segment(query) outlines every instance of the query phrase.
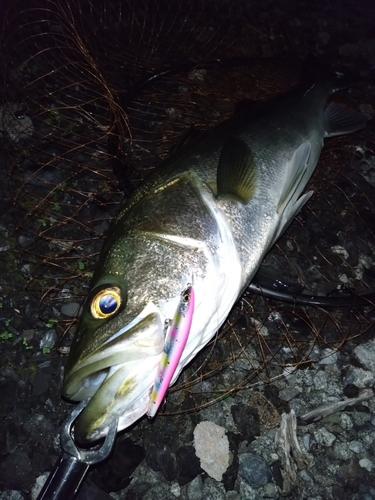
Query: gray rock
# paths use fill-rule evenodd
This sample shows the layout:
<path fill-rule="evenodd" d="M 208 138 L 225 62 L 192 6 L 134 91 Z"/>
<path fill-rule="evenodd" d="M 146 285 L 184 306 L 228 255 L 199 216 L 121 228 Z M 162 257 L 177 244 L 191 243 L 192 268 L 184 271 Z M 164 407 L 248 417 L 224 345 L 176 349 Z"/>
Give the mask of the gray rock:
<path fill-rule="evenodd" d="M 304 370 L 301 370 L 297 371 L 296 376 L 296 385 L 303 388 L 307 386 L 309 387 L 313 385 L 313 371 L 308 369 Z"/>
<path fill-rule="evenodd" d="M 259 498 L 259 493 L 258 489 L 255 489 L 251 486 L 244 480 L 240 480 L 240 499 L 243 500 L 243 499 L 250 500 L 258 500 Z"/>
<path fill-rule="evenodd" d="M 315 481 L 315 479 L 312 473 L 307 469 L 302 469 L 298 474 L 305 484 L 309 484 L 312 485 Z"/>
<path fill-rule="evenodd" d="M 2 241 L 2 239 L 0 239 L 0 253 L 7 252 L 11 247 L 8 241 Z"/>
<path fill-rule="evenodd" d="M 314 437 L 317 443 L 327 447 L 330 447 L 336 439 L 336 436 L 335 436 L 326 429 L 324 427 L 320 429 L 319 429 L 315 432 L 314 433 Z"/>
<path fill-rule="evenodd" d="M 361 368 L 350 367 L 347 372 L 344 381 L 344 385 L 352 384 L 359 388 L 373 387 L 375 382 L 375 372 L 368 371 Z"/>
<path fill-rule="evenodd" d="M 370 472 L 374 469 L 375 465 L 372 461 L 366 458 L 362 458 L 364 459 L 359 460 L 359 466 L 363 468 Z"/>
<path fill-rule="evenodd" d="M 307 404 L 303 399 L 299 398 L 295 398 L 289 402 L 289 408 L 294 410 L 297 416 L 302 415 L 305 413 L 307 413 L 310 409 Z"/>
<path fill-rule="evenodd" d="M 352 412 L 351 417 L 353 424 L 354 427 L 358 426 L 362 426 L 372 421 L 372 416 L 369 412 L 363 411 L 354 411 L 356 412 Z"/>
<path fill-rule="evenodd" d="M 326 390 L 327 386 L 327 378 L 328 378 L 327 374 L 324 370 L 320 370 L 315 376 L 314 379 L 314 383 L 315 389 L 319 391 L 323 391 Z"/>
<path fill-rule="evenodd" d="M 191 482 L 186 485 L 182 493 L 182 498 L 189 500 L 202 500 L 203 498 L 203 483 L 202 476 L 196 476 Z"/>
<path fill-rule="evenodd" d="M 81 305 L 75 302 L 71 302 L 71 303 L 64 304 L 61 308 L 61 313 L 66 316 L 69 317 L 75 317 L 79 314 L 78 313 L 80 306 Z"/>
<path fill-rule="evenodd" d="M 6 491 L 0 492 L 0 500 L 23 500 L 24 497 L 23 496 L 19 491 L 13 490 L 12 491 L 8 490 Z"/>
<path fill-rule="evenodd" d="M 181 495 L 181 488 L 179 484 L 176 481 L 171 484 L 170 489 L 171 493 L 177 498 L 179 498 Z"/>
<path fill-rule="evenodd" d="M 359 441 L 354 440 L 348 443 L 348 445 L 350 450 L 355 453 L 362 453 L 363 449 L 363 446 L 361 442 Z"/>
<path fill-rule="evenodd" d="M 342 413 L 340 416 L 340 425 L 343 430 L 349 430 L 353 428 L 353 423 L 349 415 L 345 413 Z"/>
<path fill-rule="evenodd" d="M 57 338 L 58 336 L 56 330 L 52 329 L 46 332 L 43 336 L 41 340 L 39 345 L 40 349 L 53 349 L 56 344 Z"/>
<path fill-rule="evenodd" d="M 227 491 L 226 496 L 226 500 L 242 500 L 241 494 L 237 492 L 232 490 L 233 491 Z"/>
<path fill-rule="evenodd" d="M 349 460 L 353 455 L 352 451 L 349 448 L 347 443 L 343 442 L 339 442 L 335 441 L 333 449 L 334 449 L 334 455 L 335 455 L 337 459 L 344 460 Z"/>
<path fill-rule="evenodd" d="M 272 472 L 269 466 L 261 456 L 254 453 L 248 452 L 239 455 L 239 467 L 238 471 L 239 475 L 244 478 L 247 483 L 254 487 L 258 488 L 267 484 L 271 482 L 272 478 Z"/>
<path fill-rule="evenodd" d="M 372 340 L 364 344 L 357 346 L 354 350 L 354 354 L 361 365 L 367 370 L 371 371 L 375 374 L 375 340 Z"/>
<path fill-rule="evenodd" d="M 273 483 L 267 483 L 266 485 L 262 487 L 262 497 L 265 498 L 278 498 L 278 491 L 277 486 Z"/>
<path fill-rule="evenodd" d="M 328 365 L 336 363 L 338 358 L 338 352 L 335 350 L 329 348 L 322 350 L 322 359 L 319 360 L 318 364 L 323 365 Z"/>
<path fill-rule="evenodd" d="M 203 498 L 204 500 L 208 499 L 213 500 L 225 500 L 226 498 L 226 493 L 224 488 L 222 484 L 210 478 L 208 478 L 204 481 L 203 488 Z"/>
<path fill-rule="evenodd" d="M 176 496 L 170 491 L 170 486 L 167 484 L 163 484 L 165 483 L 161 482 L 153 486 L 151 490 L 151 488 L 142 496 L 137 498 L 142 498 L 142 500 L 176 500 Z"/>
<path fill-rule="evenodd" d="M 311 435 L 307 433 L 308 434 L 304 434 L 302 439 L 304 447 L 305 447 L 306 451 L 309 451 L 310 447 L 311 437 Z"/>
<path fill-rule="evenodd" d="M 279 391 L 279 396 L 282 400 L 287 401 L 289 401 L 299 395 L 301 391 L 296 387 L 288 387 Z"/>

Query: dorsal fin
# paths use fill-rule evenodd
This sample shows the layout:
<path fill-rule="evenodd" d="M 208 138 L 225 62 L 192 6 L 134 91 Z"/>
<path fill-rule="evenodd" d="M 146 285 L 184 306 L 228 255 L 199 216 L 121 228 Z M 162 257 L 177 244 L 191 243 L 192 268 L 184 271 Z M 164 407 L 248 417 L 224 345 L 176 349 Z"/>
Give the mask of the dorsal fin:
<path fill-rule="evenodd" d="M 225 142 L 221 152 L 217 172 L 217 195 L 223 197 L 231 197 L 246 205 L 253 198 L 258 182 L 258 174 L 254 160 L 254 156 L 249 146 L 243 140 L 233 137 L 229 137 Z"/>

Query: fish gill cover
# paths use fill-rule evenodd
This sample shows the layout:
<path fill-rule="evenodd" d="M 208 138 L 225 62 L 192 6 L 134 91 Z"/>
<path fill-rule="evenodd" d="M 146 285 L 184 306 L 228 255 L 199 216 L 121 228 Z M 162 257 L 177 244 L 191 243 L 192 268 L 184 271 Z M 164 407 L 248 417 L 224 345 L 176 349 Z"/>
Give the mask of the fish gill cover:
<path fill-rule="evenodd" d="M 27 292 L 40 299 L 39 315 L 45 324 L 52 318 L 59 335 L 58 348 L 62 353 L 70 344 L 77 320 L 61 306 L 81 303 L 86 294 L 110 220 L 119 212 L 120 204 L 173 148 L 191 126 L 201 131 L 233 114 L 237 105 L 251 106 L 293 86 L 301 77 L 303 59 L 312 48 L 315 32 L 303 29 L 288 9 L 274 17 L 258 5 L 250 6 L 248 2 L 206 1 L 79 1 L 14 2 L 6 12 L 1 42 L 3 79 L 1 130 L 6 162 L 6 176 L 13 203 L 12 213 L 16 222 L 20 261 Z M 358 136 L 337 137 L 327 142 L 310 185 L 315 194 L 265 260 L 267 265 L 292 290 L 306 295 L 338 297 L 373 293 L 375 285 L 374 266 L 375 235 L 373 159 L 374 145 L 370 126 L 362 134 L 361 148 L 356 146 Z M 262 385 L 284 375 L 286 368 L 305 366 L 318 359 L 326 348 L 339 349 L 350 339 L 359 339 L 373 327 L 375 317 L 372 301 L 366 307 L 326 308 L 276 302 L 246 291 L 215 338 L 183 372 L 177 384 L 171 388 L 163 416 L 194 411 L 241 390 Z M 359 90 L 335 98 L 355 108 Z M 361 102 L 368 102 L 363 84 Z M 332 60 L 329 46 L 323 55 Z M 354 62 L 346 69 L 357 71 Z"/>

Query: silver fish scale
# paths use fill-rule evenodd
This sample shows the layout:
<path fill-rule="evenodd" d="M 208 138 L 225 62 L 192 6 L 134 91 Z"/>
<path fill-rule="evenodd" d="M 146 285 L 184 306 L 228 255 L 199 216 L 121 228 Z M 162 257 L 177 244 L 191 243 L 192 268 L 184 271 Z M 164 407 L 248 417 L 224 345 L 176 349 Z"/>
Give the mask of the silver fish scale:
<path fill-rule="evenodd" d="M 132 283 L 128 283 L 128 291 L 125 322 L 137 316 L 150 300 L 156 304 L 178 297 L 182 289 L 182 284 L 193 283 L 204 283 L 208 274 L 208 261 L 212 261 L 219 267 L 220 254 L 219 249 L 222 245 L 222 238 L 213 212 L 201 195 L 202 188 L 196 175 L 182 175 L 167 186 L 145 197 L 135 206 L 130 214 L 124 215 L 125 220 L 121 225 L 121 233 L 115 243 L 113 240 L 105 261 L 104 274 L 119 276 L 126 281 L 126 276 L 136 277 L 138 286 L 134 287 Z"/>
<path fill-rule="evenodd" d="M 312 148 L 305 176 L 307 181 L 315 167 L 320 154 L 324 135 L 324 106 L 321 100 L 319 110 L 315 109 L 313 113 L 309 108 L 316 105 L 315 100 L 309 100 L 307 108 L 302 111 L 282 103 L 281 109 L 275 109 L 275 113 L 259 119 L 253 119 L 247 115 L 238 122 L 235 117 L 219 125 L 216 129 L 217 135 L 213 131 L 195 144 L 184 148 L 177 156 L 166 161 L 163 168 L 151 182 L 153 191 L 157 185 L 171 185 L 172 178 L 193 171 L 202 182 L 201 191 L 215 188 L 217 168 L 221 149 L 227 138 L 233 136 L 238 137 L 248 144 L 254 155 L 254 161 L 258 174 L 258 185 L 254 197 L 247 206 L 228 200 L 223 197 L 216 198 L 211 196 L 210 205 L 215 205 L 224 213 L 229 224 L 239 252 L 243 268 L 241 288 L 245 288 L 256 271 L 258 265 L 269 249 L 274 231 L 279 219 L 276 210 L 289 174 L 288 165 L 296 149 L 307 140 L 311 143 Z M 193 211 L 191 205 L 197 203 L 197 212 L 191 219 L 191 224 L 198 220 L 202 206 L 197 196 L 186 192 L 176 197 L 178 203 L 182 203 L 188 214 Z M 157 204 L 163 204 L 159 218 L 169 220 L 177 216 L 178 205 L 174 214 L 165 211 L 169 205 L 161 200 Z M 125 210 L 124 217 L 130 217 L 129 222 L 133 225 L 138 216 Z M 197 232 L 197 238 L 204 238 L 213 232 Z M 176 195 L 169 192 L 168 199 L 172 199 Z M 306 182 L 302 182 L 299 195 L 302 191 Z"/>
<path fill-rule="evenodd" d="M 175 297 L 177 293 L 181 293 L 181 282 L 185 281 L 187 276 L 192 276 L 192 268 L 195 272 L 193 277 L 202 279 L 206 278 L 206 259 L 200 248 L 182 247 L 151 233 L 129 235 L 124 243 L 120 240 L 117 245 L 122 246 L 119 252 L 108 258 L 109 263 L 115 266 L 121 258 L 123 247 L 138 246 L 143 249 L 144 253 L 125 254 L 127 258 L 133 258 L 130 264 L 126 267 L 126 271 L 133 274 L 137 279 L 138 286 L 134 287 L 132 283 L 129 283 L 126 310 L 127 315 L 132 318 L 140 312 L 150 300 L 155 303 Z"/>
<path fill-rule="evenodd" d="M 195 245 L 209 244 L 213 245 L 213 251 L 217 243 L 217 225 L 211 209 L 203 200 L 201 194 L 203 187 L 198 176 L 190 173 L 184 173 L 160 189 L 152 192 L 141 200 L 131 213 L 123 216 L 126 220 L 124 224 L 124 230 L 134 230 L 162 235 L 169 235 L 181 238 L 181 243 L 188 246 L 195 241 Z"/>

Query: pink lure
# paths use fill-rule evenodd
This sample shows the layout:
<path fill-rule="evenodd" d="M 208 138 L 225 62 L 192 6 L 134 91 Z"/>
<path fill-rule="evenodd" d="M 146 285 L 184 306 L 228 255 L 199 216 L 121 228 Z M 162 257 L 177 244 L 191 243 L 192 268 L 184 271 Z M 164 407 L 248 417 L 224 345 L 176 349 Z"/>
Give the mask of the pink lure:
<path fill-rule="evenodd" d="M 188 285 L 186 289 L 182 292 L 180 302 L 169 329 L 166 340 L 164 350 L 158 369 L 158 374 L 153 388 L 151 394 L 147 414 L 149 418 L 153 418 L 160 406 L 169 387 L 169 385 L 177 367 L 186 344 L 190 331 L 194 308 L 194 294 L 192 286 Z"/>

